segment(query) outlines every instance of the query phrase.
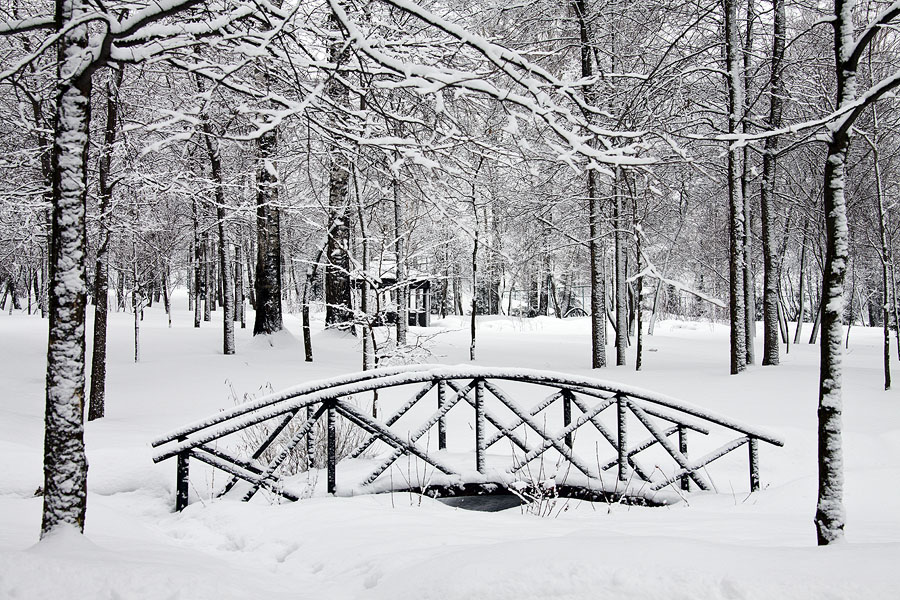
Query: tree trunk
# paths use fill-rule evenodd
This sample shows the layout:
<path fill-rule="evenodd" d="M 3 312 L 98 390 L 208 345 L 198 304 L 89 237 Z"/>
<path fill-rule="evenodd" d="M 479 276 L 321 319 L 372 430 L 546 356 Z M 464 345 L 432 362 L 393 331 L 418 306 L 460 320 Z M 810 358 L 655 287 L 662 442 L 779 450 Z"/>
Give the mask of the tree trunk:
<path fill-rule="evenodd" d="M 258 163 L 256 173 L 256 182 L 257 188 L 256 203 L 257 243 L 255 289 L 256 307 L 253 335 L 270 334 L 280 331 L 284 328 L 281 302 L 282 288 L 281 266 L 282 254 L 280 234 L 280 211 L 277 205 L 278 197 L 278 175 L 277 168 L 272 159 L 277 150 L 278 137 L 275 130 L 262 134 L 258 142 Z"/>
<path fill-rule="evenodd" d="M 202 245 L 200 239 L 198 219 L 198 211 L 196 197 L 192 202 L 193 244 L 193 259 L 194 303 L 194 327 L 199 329 L 202 315 L 201 312 L 202 287 L 203 287 L 202 278 Z"/>
<path fill-rule="evenodd" d="M 91 76 L 84 71 L 84 57 L 88 50 L 88 23 L 73 24 L 91 9 L 81 0 L 57 0 L 57 14 L 68 27 L 57 42 L 57 66 L 56 113 L 52 165 L 52 211 L 49 300 L 49 328 L 46 379 L 43 506 L 41 532 L 42 537 L 60 525 L 69 524 L 83 532 L 86 507 L 87 464 L 83 435 L 85 367 L 85 345 L 84 328 L 87 284 L 85 271 L 86 229 L 85 225 L 87 165 L 91 92 Z"/>
<path fill-rule="evenodd" d="M 210 237 L 208 232 L 204 232 L 202 244 L 203 256 L 202 267 L 203 265 L 203 281 L 202 285 L 204 305 L 203 306 L 203 321 L 207 322 L 211 321 L 211 313 L 214 308 L 215 303 L 214 298 L 215 293 L 214 288 L 214 279 L 211 274 L 212 272 L 211 247 Z"/>
<path fill-rule="evenodd" d="M 603 266 L 603 254 L 599 238 L 602 213 L 600 201 L 598 197 L 597 172 L 593 169 L 588 169 L 586 175 L 588 209 L 589 217 L 589 242 L 591 295 L 591 364 L 594 369 L 606 367 L 605 279 L 602 274 Z M 586 0 L 572 0 L 572 5 L 578 22 L 579 32 L 581 67 L 581 75 L 585 80 L 593 77 L 592 51 Z M 592 100 L 594 95 L 592 88 L 588 87 L 586 91 L 586 100 Z"/>
<path fill-rule="evenodd" d="M 729 249 L 730 310 L 731 374 L 738 374 L 746 369 L 746 312 L 745 308 L 743 242 L 745 233 L 744 204 L 740 181 L 741 163 L 741 152 L 729 147 L 727 155 L 727 167 L 730 233 Z M 741 45 L 738 29 L 736 0 L 725 0 L 725 38 L 727 71 L 728 103 L 728 133 L 733 134 L 738 133 L 743 107 L 743 80 L 741 74 L 741 63 L 739 56 Z"/>
<path fill-rule="evenodd" d="M 235 320 L 240 322 L 241 329 L 246 329 L 246 307 L 245 300 L 243 267 L 242 244 L 238 243 L 234 245 L 235 258 L 234 262 L 235 268 L 235 312 L 236 310 Z"/>
<path fill-rule="evenodd" d="M 845 202 L 846 158 L 850 142 L 849 131 L 851 121 L 831 130 L 824 170 L 824 209 L 826 229 L 826 253 L 821 300 L 822 320 L 822 339 L 820 345 L 820 369 L 818 415 L 818 498 L 815 519 L 818 545 L 826 545 L 842 539 L 845 517 L 843 502 L 843 467 L 841 434 L 842 396 L 842 350 L 841 345 L 844 304 L 844 282 L 849 256 L 849 234 Z M 856 76 L 855 64 L 849 61 L 854 39 L 853 0 L 835 0 L 834 7 L 835 18 L 833 22 L 837 86 L 837 106 L 842 107 L 855 100 Z"/>
<path fill-rule="evenodd" d="M 626 362 L 626 355 L 628 338 L 627 294 L 625 256 L 625 220 L 623 196 L 624 176 L 621 168 L 615 168 L 613 191 L 614 196 L 613 217 L 615 230 L 614 237 L 615 309 L 615 330 L 616 362 L 617 366 L 624 366 Z"/>
<path fill-rule="evenodd" d="M 118 112 L 118 91 L 123 79 L 123 68 L 120 66 L 109 73 L 106 92 L 106 118 L 103 143 L 101 147 L 98 168 L 99 219 L 98 245 L 96 254 L 94 303 L 95 307 L 88 418 L 89 421 L 102 418 L 105 412 L 106 357 L 108 310 L 108 258 L 110 238 L 109 217 L 113 189 L 110 180 L 113 147 L 116 140 Z"/>
<path fill-rule="evenodd" d="M 780 262 L 776 254 L 775 232 L 776 224 L 775 212 L 776 203 L 775 199 L 778 136 L 772 136 L 765 139 L 763 155 L 763 170 L 761 190 L 761 210 L 764 271 L 763 308 L 764 334 L 763 365 L 779 365 L 778 320 L 778 287 L 780 279 Z M 782 119 L 784 90 L 782 73 L 785 42 L 785 13 L 784 0 L 773 0 L 773 40 L 769 88 L 770 94 L 770 108 L 768 123 L 769 129 L 778 129 L 781 125 Z"/>
<path fill-rule="evenodd" d="M 332 143 L 329 153 L 330 162 L 329 173 L 328 229 L 329 233 L 325 277 L 326 326 L 336 326 L 353 321 L 349 250 L 350 234 L 349 220 L 347 214 L 348 207 L 350 163 L 336 143 Z M 348 60 L 348 52 L 337 19 L 333 14 L 329 14 L 327 26 L 334 34 L 334 38 L 328 45 L 328 58 L 331 63 L 340 66 Z M 349 90 L 334 77 L 326 83 L 325 93 L 334 104 L 349 108 Z"/>
<path fill-rule="evenodd" d="M 402 200 L 400 196 L 400 190 L 398 174 L 394 173 L 392 179 L 394 218 L 394 235 L 396 267 L 395 266 L 396 280 L 397 312 L 396 334 L 398 346 L 407 344 L 407 335 L 409 319 L 408 312 L 408 304 L 409 288 L 407 284 L 405 245 L 405 212 Z"/>
<path fill-rule="evenodd" d="M 891 289 L 888 266 L 891 262 L 891 251 L 888 239 L 886 216 L 880 166 L 880 161 L 878 139 L 878 114 L 877 107 L 873 105 L 873 131 L 874 139 L 872 143 L 874 170 L 874 175 L 876 186 L 876 206 L 879 218 L 879 228 L 881 248 L 882 284 L 883 295 L 882 300 L 883 336 L 883 357 L 884 389 L 889 390 L 891 386 L 890 359 L 890 293 Z"/>
<path fill-rule="evenodd" d="M 828 145 L 828 154 L 825 169 L 825 202 L 827 253 L 823 278 L 822 311 L 822 340 L 820 346 L 820 383 L 818 417 L 819 427 L 819 485 L 817 509 L 815 520 L 819 545 L 825 545 L 843 538 L 844 514 L 842 499 L 843 486 L 841 432 L 842 394 L 842 342 L 844 280 L 849 252 L 845 199 L 844 195 L 846 155 L 850 137 L 844 132 L 837 131 Z M 845 26 L 852 29 L 852 23 Z"/>
<path fill-rule="evenodd" d="M 819 304 L 815 314 L 815 318 L 813 322 L 813 325 L 810 337 L 808 343 L 811 344 L 816 344 L 818 337 L 818 333 L 821 325 L 822 311 L 822 299 L 820 294 Z"/>
<path fill-rule="evenodd" d="M 797 323 L 795 332 L 794 341 L 795 345 L 800 343 L 801 336 L 805 313 L 805 289 L 807 286 L 807 278 L 806 259 L 810 222 L 808 219 L 804 226 L 804 230 L 801 244 L 799 288 L 798 311 Z"/>
<path fill-rule="evenodd" d="M 746 364 L 755 364 L 756 307 L 755 294 L 755 283 L 752 267 L 752 214 L 749 190 L 750 169 L 749 160 L 749 146 L 742 147 L 741 186 L 743 202 L 744 228 L 743 245 L 742 243 L 744 270 Z M 746 21 L 746 35 L 743 47 L 743 87 L 745 91 L 742 107 L 741 129 L 743 134 L 749 134 L 750 124 L 749 119 L 743 116 L 749 114 L 750 108 L 748 103 L 746 90 L 750 88 L 751 78 L 754 8 L 754 0 L 747 0 Z"/>
<path fill-rule="evenodd" d="M 168 327 L 171 328 L 172 324 L 171 305 L 169 288 L 168 283 L 168 278 L 167 269 L 164 267 L 161 274 L 161 295 L 168 321 Z"/>
<path fill-rule="evenodd" d="M 476 357 L 476 317 L 478 309 L 477 292 L 477 262 L 479 246 L 479 225 L 476 201 L 476 187 L 475 178 L 481 165 L 479 162 L 479 168 L 472 177 L 470 201 L 471 199 L 474 219 L 474 240 L 471 265 L 472 267 L 472 291 L 470 333 L 471 340 L 470 345 L 470 360 L 474 361 Z"/>
<path fill-rule="evenodd" d="M 231 278 L 231 270 L 227 252 L 229 244 L 226 231 L 226 214 L 225 210 L 226 202 L 219 145 L 208 119 L 204 117 L 202 121 L 202 127 L 215 190 L 216 215 L 218 235 L 218 255 L 220 284 L 219 289 L 222 298 L 223 328 L 223 354 L 230 355 L 235 353 L 233 306 L 234 299 Z M 202 93 L 204 89 L 203 81 L 198 75 L 197 82 L 198 89 Z"/>
<path fill-rule="evenodd" d="M 636 320 L 637 338 L 635 367 L 636 371 L 640 371 L 642 367 L 643 341 L 642 304 L 641 300 L 643 289 L 643 276 L 639 275 L 636 282 L 637 288 L 636 313 Z M 639 274 L 642 270 L 641 241 L 641 233 L 635 222 L 635 235 L 636 269 Z M 637 215 L 636 209 L 633 214 Z"/>

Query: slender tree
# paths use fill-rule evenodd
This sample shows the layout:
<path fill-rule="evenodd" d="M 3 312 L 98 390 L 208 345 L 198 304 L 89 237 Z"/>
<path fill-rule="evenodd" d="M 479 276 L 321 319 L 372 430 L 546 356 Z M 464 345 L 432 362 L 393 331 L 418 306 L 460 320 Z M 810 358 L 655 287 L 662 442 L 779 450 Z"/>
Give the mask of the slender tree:
<path fill-rule="evenodd" d="M 764 343 L 762 365 L 778 365 L 780 360 L 778 336 L 779 325 L 778 308 L 778 287 L 781 276 L 780 265 L 775 238 L 776 218 L 775 209 L 776 172 L 779 140 L 777 136 L 768 136 L 764 143 L 761 200 L 762 240 L 764 269 L 763 306 Z M 785 29 L 786 25 L 784 0 L 773 0 L 773 36 L 769 87 L 769 113 L 767 124 L 770 129 L 775 130 L 781 127 L 784 100 L 783 65 L 785 42 Z"/>
<path fill-rule="evenodd" d="M 99 240 L 96 255 L 94 299 L 95 309 L 88 420 L 102 418 L 105 413 L 106 356 L 107 336 L 109 268 L 108 256 L 110 241 L 110 218 L 113 184 L 110 180 L 113 150 L 118 129 L 119 91 L 123 78 L 123 67 L 119 65 L 110 72 L 106 85 L 106 120 L 104 128 L 104 135 L 98 163 L 99 227 Z"/>
<path fill-rule="evenodd" d="M 746 319 L 744 286 L 745 268 L 743 248 L 745 231 L 744 206 L 740 177 L 742 152 L 732 147 L 727 151 L 727 179 L 729 222 L 729 288 L 730 306 L 731 374 L 741 373 L 746 368 Z M 744 102 L 744 92 L 740 53 L 741 45 L 737 15 L 737 0 L 724 0 L 725 25 L 726 73 L 728 93 L 728 132 L 733 135 L 739 131 Z"/>

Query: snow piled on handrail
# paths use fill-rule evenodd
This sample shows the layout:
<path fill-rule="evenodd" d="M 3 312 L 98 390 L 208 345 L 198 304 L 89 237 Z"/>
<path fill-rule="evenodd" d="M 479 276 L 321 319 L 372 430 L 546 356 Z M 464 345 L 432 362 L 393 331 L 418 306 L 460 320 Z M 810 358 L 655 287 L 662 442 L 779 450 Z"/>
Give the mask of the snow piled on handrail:
<path fill-rule="evenodd" d="M 574 376 L 566 373 L 514 367 L 495 367 L 464 365 L 449 366 L 437 365 L 406 365 L 353 373 L 294 386 L 222 412 L 178 429 L 153 441 L 152 446 L 157 447 L 228 421 L 234 422 L 207 432 L 193 440 L 187 439 L 171 447 L 158 451 L 156 459 L 184 450 L 242 428 L 291 411 L 313 403 L 371 390 L 441 380 L 455 380 L 479 378 L 508 380 L 547 386 L 571 388 L 580 387 L 625 395 L 632 400 L 648 402 L 696 417 L 745 434 L 777 446 L 783 446 L 782 437 L 764 428 L 746 425 L 698 406 L 667 395 L 607 380 Z"/>

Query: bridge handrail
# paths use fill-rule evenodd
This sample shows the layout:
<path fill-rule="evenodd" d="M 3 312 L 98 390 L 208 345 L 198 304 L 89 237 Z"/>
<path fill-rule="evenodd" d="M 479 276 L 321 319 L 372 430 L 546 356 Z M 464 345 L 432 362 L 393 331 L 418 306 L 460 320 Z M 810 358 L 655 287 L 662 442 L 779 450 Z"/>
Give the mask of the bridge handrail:
<path fill-rule="evenodd" d="M 582 388 L 605 392 L 651 403 L 707 421 L 777 446 L 784 445 L 781 437 L 763 428 L 746 425 L 667 395 L 607 380 L 574 376 L 564 373 L 521 368 L 507 368 L 464 365 L 452 366 L 417 365 L 379 369 L 310 382 L 286 389 L 219 413 L 209 418 L 178 429 L 153 441 L 152 446 L 157 447 L 177 441 L 175 445 L 159 450 L 153 462 L 164 460 L 184 451 L 258 423 L 321 401 L 377 389 L 434 381 L 468 379 L 500 379 L 540 385 L 573 389 Z M 206 429 L 211 430 L 195 439 L 185 438 Z"/>

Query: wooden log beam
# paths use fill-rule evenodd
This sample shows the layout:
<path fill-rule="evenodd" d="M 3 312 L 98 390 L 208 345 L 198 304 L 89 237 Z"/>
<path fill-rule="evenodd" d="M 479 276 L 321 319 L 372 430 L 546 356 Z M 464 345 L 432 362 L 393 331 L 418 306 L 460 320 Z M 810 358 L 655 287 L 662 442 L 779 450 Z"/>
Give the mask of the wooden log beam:
<path fill-rule="evenodd" d="M 262 482 L 269 482 L 274 483 L 274 474 L 277 470 L 303 438 L 309 435 L 318 420 L 328 408 L 328 403 L 323 403 L 314 414 L 312 419 L 308 419 L 292 436 L 282 449 L 278 456 L 268 465 L 259 479 L 259 482 L 253 486 L 244 496 L 244 501 L 249 501 L 258 490 Z"/>
<path fill-rule="evenodd" d="M 385 425 L 389 427 L 395 423 L 423 398 L 438 382 L 436 381 L 429 381 L 418 392 L 398 409 L 385 421 Z M 372 435 L 353 451 L 350 455 L 351 458 L 357 458 L 363 454 L 379 437 Z"/>
<path fill-rule="evenodd" d="M 672 457 L 679 466 L 691 477 L 701 490 L 707 491 L 711 489 L 710 485 L 700 474 L 695 472 L 696 468 L 691 468 L 688 460 L 663 434 L 642 408 L 632 401 L 627 401 L 628 406 L 632 412 L 650 432 L 659 440 L 660 444 Z"/>
<path fill-rule="evenodd" d="M 721 446 L 717 449 L 705 455 L 695 462 L 690 463 L 676 471 L 673 475 L 667 478 L 662 482 L 654 484 L 652 490 L 659 490 L 677 480 L 685 475 L 696 475 L 695 471 L 701 469 L 710 463 L 748 442 L 750 438 L 746 437 L 742 437 L 731 441 Z M 710 488 L 701 488 L 707 490 Z M 696 481 L 696 478 L 692 477 Z"/>

